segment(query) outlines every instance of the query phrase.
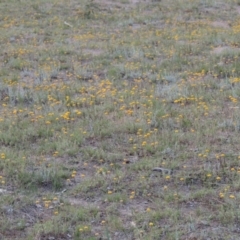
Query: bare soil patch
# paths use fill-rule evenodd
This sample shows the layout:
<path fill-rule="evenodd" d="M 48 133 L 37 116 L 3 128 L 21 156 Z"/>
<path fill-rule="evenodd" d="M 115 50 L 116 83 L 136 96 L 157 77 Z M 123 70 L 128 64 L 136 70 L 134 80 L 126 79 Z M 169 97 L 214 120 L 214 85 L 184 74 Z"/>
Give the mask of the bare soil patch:
<path fill-rule="evenodd" d="M 240 14 L 240 6 L 237 6 L 236 9 L 237 13 Z"/>
<path fill-rule="evenodd" d="M 234 47 L 234 49 L 230 47 L 226 46 L 220 46 L 215 48 L 214 48 L 211 53 L 214 54 L 220 54 L 226 51 L 234 51 L 232 50 L 237 51 L 235 50 L 239 51 L 240 49 L 235 49 Z"/>
<path fill-rule="evenodd" d="M 225 22 L 221 21 L 215 21 L 210 24 L 214 27 L 218 27 L 226 29 L 229 28 L 229 24 Z"/>
<path fill-rule="evenodd" d="M 93 56 L 97 56 L 101 55 L 104 51 L 99 49 L 83 49 L 83 53 L 85 54 L 89 54 Z"/>

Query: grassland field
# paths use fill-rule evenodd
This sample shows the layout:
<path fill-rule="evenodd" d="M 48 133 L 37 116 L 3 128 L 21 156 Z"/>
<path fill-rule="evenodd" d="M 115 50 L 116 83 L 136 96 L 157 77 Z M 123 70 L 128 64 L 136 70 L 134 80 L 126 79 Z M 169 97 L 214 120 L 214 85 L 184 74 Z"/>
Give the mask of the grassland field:
<path fill-rule="evenodd" d="M 0 0 L 0 239 L 7 240 L 209 240 L 240 240 L 240 44 L 240 0 L 68 0 Z"/>

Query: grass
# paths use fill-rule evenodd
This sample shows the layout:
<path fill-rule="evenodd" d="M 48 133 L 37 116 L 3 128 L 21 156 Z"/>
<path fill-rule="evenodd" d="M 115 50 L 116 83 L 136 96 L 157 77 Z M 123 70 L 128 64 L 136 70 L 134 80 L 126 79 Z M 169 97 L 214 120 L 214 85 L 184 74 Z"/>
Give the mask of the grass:
<path fill-rule="evenodd" d="M 239 1 L 214 1 L 210 0 L 200 1 L 181 0 L 177 1 L 101 1 L 97 0 L 85 1 L 23 0 L 19 2 L 3 0 L 0 4 L 1 47 L 0 54 L 0 204 L 0 238 L 7 239 L 127 239 L 237 239 L 239 234 L 240 149 L 239 144 L 240 116 L 239 110 L 240 88 L 240 12 Z M 168 169 L 165 171 L 151 171 L 155 168 Z"/>

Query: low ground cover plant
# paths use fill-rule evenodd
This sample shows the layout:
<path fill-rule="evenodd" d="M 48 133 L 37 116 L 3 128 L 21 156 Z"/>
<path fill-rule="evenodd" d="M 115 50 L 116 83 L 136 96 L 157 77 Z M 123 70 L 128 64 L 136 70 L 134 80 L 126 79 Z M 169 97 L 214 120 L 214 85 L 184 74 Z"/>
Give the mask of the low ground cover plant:
<path fill-rule="evenodd" d="M 240 124 L 239 98 L 240 90 L 240 6 L 238 1 L 186 0 L 151 1 L 137 0 L 107 1 L 80 1 L 11 0 L 0 2 L 0 60 L 0 233 L 0 238 L 5 239 L 150 239 L 237 239 L 239 235 L 240 148 L 239 144 Z"/>

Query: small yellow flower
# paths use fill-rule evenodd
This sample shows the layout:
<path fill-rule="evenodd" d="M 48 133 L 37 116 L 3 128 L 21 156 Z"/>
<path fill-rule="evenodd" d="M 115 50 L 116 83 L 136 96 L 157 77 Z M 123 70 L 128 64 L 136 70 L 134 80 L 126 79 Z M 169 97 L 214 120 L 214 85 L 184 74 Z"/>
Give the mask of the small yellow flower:
<path fill-rule="evenodd" d="M 149 222 L 149 225 L 150 227 L 154 225 L 152 222 Z"/>
<path fill-rule="evenodd" d="M 223 198 L 224 196 L 224 194 L 220 192 L 219 195 L 220 198 Z"/>
<path fill-rule="evenodd" d="M 231 194 L 230 196 L 229 194 L 229 198 L 234 199 L 235 199 L 235 196 Z"/>

